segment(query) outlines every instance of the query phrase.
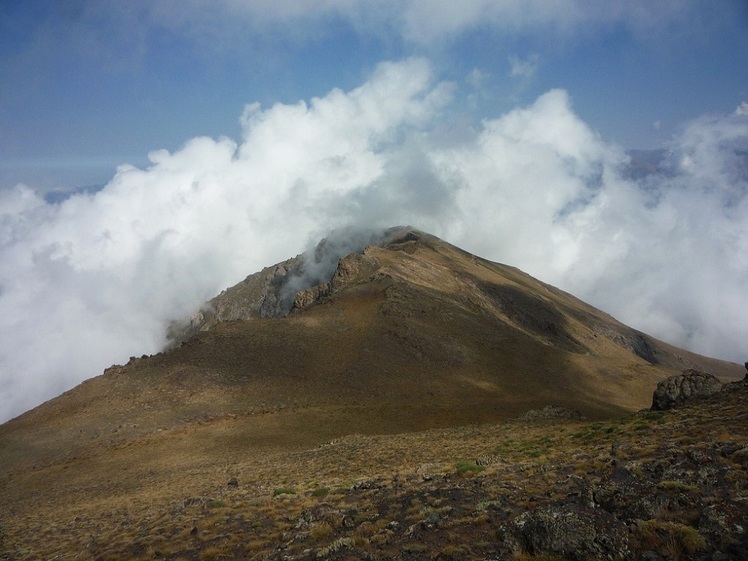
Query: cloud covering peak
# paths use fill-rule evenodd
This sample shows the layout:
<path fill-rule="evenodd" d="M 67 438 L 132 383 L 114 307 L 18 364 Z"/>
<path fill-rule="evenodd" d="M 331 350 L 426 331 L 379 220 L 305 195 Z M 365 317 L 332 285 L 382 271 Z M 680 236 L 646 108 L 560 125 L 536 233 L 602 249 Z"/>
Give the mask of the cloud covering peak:
<path fill-rule="evenodd" d="M 457 84 L 436 81 L 427 60 L 415 58 L 380 64 L 362 86 L 293 104 L 248 105 L 241 117 L 241 139 L 196 137 L 174 152 L 154 151 L 145 169 L 123 164 L 102 190 L 77 194 L 51 205 L 27 185 L 0 191 L 0 380 L 0 420 L 7 419 L 132 355 L 160 351 L 169 322 L 188 316 L 208 298 L 256 270 L 295 255 L 333 229 L 354 226 L 372 228 L 409 223 L 485 257 L 515 265 L 598 306 L 634 327 L 699 352 L 742 361 L 747 334 L 745 293 L 748 286 L 748 118 L 744 112 L 699 118 L 684 126 L 659 169 L 636 181 L 626 177 L 627 153 L 604 140 L 574 113 L 568 93 L 561 89 L 548 91 L 531 104 L 473 126 L 456 126 L 450 112 Z"/>

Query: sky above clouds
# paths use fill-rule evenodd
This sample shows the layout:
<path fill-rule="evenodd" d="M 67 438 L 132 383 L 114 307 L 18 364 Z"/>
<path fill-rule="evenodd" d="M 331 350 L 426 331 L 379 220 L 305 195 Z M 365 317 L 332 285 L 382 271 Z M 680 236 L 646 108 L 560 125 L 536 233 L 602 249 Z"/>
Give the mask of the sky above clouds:
<path fill-rule="evenodd" d="M 599 307 L 640 330 L 698 352 L 742 362 L 748 353 L 748 125 L 748 8 L 743 1 L 634 0 L 614 3 L 582 0 L 328 1 L 31 1 L 3 2 L 0 16 L 0 421 L 10 418 L 127 358 L 161 350 L 167 323 L 192 313 L 202 302 L 256 270 L 299 253 L 334 228 L 412 224 L 489 259 L 514 265 Z M 662 150 L 656 172 L 631 176 L 627 148 Z"/>

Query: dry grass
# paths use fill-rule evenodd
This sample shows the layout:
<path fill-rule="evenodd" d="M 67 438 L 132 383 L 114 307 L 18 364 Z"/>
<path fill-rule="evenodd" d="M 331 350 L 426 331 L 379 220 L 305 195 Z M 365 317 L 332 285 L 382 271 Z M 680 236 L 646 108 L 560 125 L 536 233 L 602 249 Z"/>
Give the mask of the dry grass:
<path fill-rule="evenodd" d="M 656 551 L 670 561 L 678 561 L 682 559 L 687 559 L 696 552 L 707 547 L 704 539 L 695 528 L 674 522 L 655 520 L 649 520 L 641 524 L 638 528 L 638 532 L 642 548 Z"/>
<path fill-rule="evenodd" d="M 9 504 L 13 516 L 3 515 L 4 547 L 15 552 L 11 560 L 76 556 L 82 559 L 238 559 L 243 555 L 265 557 L 282 543 L 288 556 L 300 555 L 306 550 L 347 552 L 355 556 L 366 550 L 378 551 L 382 558 L 397 550 L 460 559 L 476 558 L 498 548 L 495 524 L 543 500 L 566 497 L 573 474 L 582 472 L 584 481 L 602 480 L 608 477 L 611 445 L 617 440 L 619 453 L 632 465 L 654 462 L 664 449 L 691 435 L 695 454 L 718 436 L 724 441 L 746 442 L 745 419 L 724 421 L 713 411 L 687 408 L 661 416 L 663 424 L 645 414 L 604 422 L 573 422 L 558 426 L 512 422 L 385 436 L 352 435 L 312 449 L 263 455 L 226 466 L 220 464 L 186 472 L 162 471 L 163 487 L 144 484 L 138 491 L 98 498 L 98 488 L 81 485 L 82 500 L 71 502 L 69 494 L 62 500 L 49 496 L 31 502 L 17 501 Z M 670 559 L 682 559 L 704 546 L 698 533 L 685 523 L 662 518 L 647 522 L 638 528 L 640 543 Z M 507 461 L 487 466 L 466 479 L 457 466 L 487 452 L 504 455 Z M 694 492 L 692 481 L 662 480 L 657 487 L 665 493 Z M 745 472 L 729 468 L 737 486 L 746 486 Z M 227 487 L 229 476 L 238 478 L 238 488 Z M 717 459 L 726 468 L 733 465 L 729 458 Z M 428 543 L 416 538 L 426 532 L 430 536 Z M 554 559 L 540 554 L 526 559 Z M 322 498 L 319 489 L 328 490 Z"/>

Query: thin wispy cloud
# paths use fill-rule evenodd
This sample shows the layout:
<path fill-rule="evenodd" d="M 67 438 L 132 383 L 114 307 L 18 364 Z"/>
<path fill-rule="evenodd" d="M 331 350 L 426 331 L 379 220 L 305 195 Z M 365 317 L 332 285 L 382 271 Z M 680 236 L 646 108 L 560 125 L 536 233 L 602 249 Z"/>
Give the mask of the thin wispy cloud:
<path fill-rule="evenodd" d="M 539 55 L 534 53 L 523 58 L 516 55 L 510 55 L 508 59 L 510 66 L 510 74 L 512 77 L 516 77 L 524 81 L 529 81 L 534 77 L 538 69 Z"/>

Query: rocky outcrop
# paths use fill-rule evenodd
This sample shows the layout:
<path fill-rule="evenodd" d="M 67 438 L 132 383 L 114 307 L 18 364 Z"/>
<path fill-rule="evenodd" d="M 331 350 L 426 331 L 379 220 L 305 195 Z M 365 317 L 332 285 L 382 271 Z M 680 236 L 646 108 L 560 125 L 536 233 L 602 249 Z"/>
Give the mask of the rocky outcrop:
<path fill-rule="evenodd" d="M 188 319 L 174 323 L 168 328 L 167 337 L 170 342 L 169 346 L 177 346 L 197 333 L 211 329 L 214 325 L 221 322 L 271 317 L 281 317 L 287 314 L 293 301 L 294 294 L 287 289 L 292 280 L 301 276 L 304 262 L 303 256 L 297 256 L 248 276 L 240 283 L 223 291 L 205 304 Z"/>
<path fill-rule="evenodd" d="M 605 510 L 595 509 L 580 505 L 555 505 L 551 504 L 526 512 L 513 520 L 509 531 L 515 542 L 515 549 L 535 555 L 548 553 L 561 555 L 575 560 L 598 559 L 623 560 L 632 557 L 629 545 L 629 531 L 626 525 Z"/>
<path fill-rule="evenodd" d="M 353 253 L 340 259 L 336 269 L 329 281 L 299 291 L 296 293 L 290 312 L 296 312 L 305 308 L 329 296 L 355 279 L 359 273 L 363 263 L 368 261 L 367 257 Z"/>
<path fill-rule="evenodd" d="M 709 396 L 722 391 L 722 383 L 713 375 L 695 370 L 689 369 L 678 375 L 667 378 L 659 383 L 653 395 L 652 410 L 665 410 L 682 403 L 692 398 Z"/>
<path fill-rule="evenodd" d="M 661 364 L 666 357 L 663 356 L 656 343 L 648 336 L 642 333 L 624 326 L 613 326 L 592 321 L 591 325 L 592 329 L 598 334 L 627 349 L 635 354 L 639 357 L 651 364 Z"/>
<path fill-rule="evenodd" d="M 335 232 L 321 241 L 314 249 L 248 276 L 241 282 L 225 290 L 209 301 L 188 319 L 176 322 L 168 328 L 169 347 L 175 347 L 197 333 L 208 330 L 218 323 L 229 321 L 243 321 L 261 318 L 281 318 L 293 311 L 298 311 L 327 296 L 353 279 L 359 272 L 361 255 L 368 246 L 392 247 L 418 240 L 424 235 L 408 227 L 396 227 L 384 231 L 344 230 Z"/>
<path fill-rule="evenodd" d="M 329 295 L 331 291 L 330 283 L 324 283 L 298 292 L 295 297 L 291 311 L 294 312 L 307 307 L 319 300 Z"/>

